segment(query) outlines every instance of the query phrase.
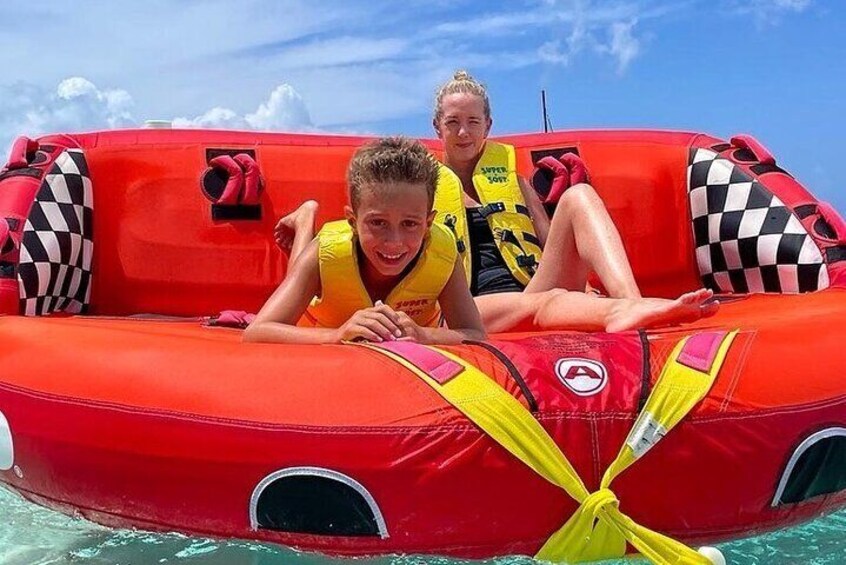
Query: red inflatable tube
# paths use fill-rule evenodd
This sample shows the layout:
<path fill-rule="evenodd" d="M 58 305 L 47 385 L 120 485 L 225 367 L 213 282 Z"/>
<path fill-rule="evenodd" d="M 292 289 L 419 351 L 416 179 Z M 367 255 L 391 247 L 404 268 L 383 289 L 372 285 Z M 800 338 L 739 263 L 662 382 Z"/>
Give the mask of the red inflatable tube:
<path fill-rule="evenodd" d="M 575 502 L 475 426 L 420 377 L 384 355 L 356 345 L 244 344 L 239 329 L 207 326 L 210 315 L 227 309 L 216 325 L 243 326 L 285 277 L 286 257 L 271 239 L 276 220 L 310 198 L 320 203 L 315 228 L 344 215 L 346 166 L 364 138 L 199 130 L 130 130 L 42 138 L 38 152 L 57 159 L 56 139 L 81 146 L 45 184 L 39 179 L 50 163 L 0 174 L 0 217 L 17 221 L 6 236 L 20 245 L 25 222 L 56 208 L 55 185 L 74 184 L 95 202 L 84 206 L 82 228 L 60 239 L 84 240 L 90 270 L 69 262 L 55 270 L 82 272 L 91 295 L 70 292 L 89 315 L 0 315 L 0 435 L 0 481 L 33 501 L 106 524 L 270 541 L 335 554 L 433 553 L 476 558 L 535 553 L 578 507 Z M 441 348 L 477 367 L 526 408 L 563 451 L 589 491 L 597 491 L 680 340 L 697 334 L 706 355 L 712 334 L 738 331 L 707 394 L 682 421 L 611 486 L 623 512 L 641 525 L 690 543 L 712 543 L 791 525 L 846 506 L 846 472 L 839 463 L 846 447 L 846 299 L 844 222 L 756 147 L 756 160 L 725 141 L 701 133 L 634 131 L 571 131 L 502 138 L 515 147 L 517 173 L 530 174 L 536 157 L 577 150 L 623 241 L 643 295 L 673 297 L 706 285 L 729 295 L 713 317 L 671 327 L 615 334 L 548 331 L 491 335 L 489 341 Z M 216 163 L 231 175 L 224 200 L 233 205 L 260 200 L 267 213 L 257 219 L 216 221 L 196 183 L 209 154 L 230 154 Z M 14 314 L 21 291 L 39 293 L 45 278 L 31 263 L 14 278 L 0 279 L 0 309 Z M 57 296 L 25 296 L 24 301 L 54 302 Z M 576 183 L 575 162 L 560 167 Z M 224 175 L 214 171 L 215 190 L 223 190 Z M 684 362 L 702 368 L 707 362 L 689 355 Z M 1 260 L 15 264 L 17 249 Z M 139 317 L 152 312 L 170 319 Z"/>

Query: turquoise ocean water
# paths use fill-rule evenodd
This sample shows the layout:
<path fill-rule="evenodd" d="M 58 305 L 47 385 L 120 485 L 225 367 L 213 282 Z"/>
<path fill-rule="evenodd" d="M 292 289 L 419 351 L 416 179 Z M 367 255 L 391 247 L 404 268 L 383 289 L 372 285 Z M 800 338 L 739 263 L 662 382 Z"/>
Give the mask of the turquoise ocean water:
<path fill-rule="evenodd" d="M 533 565 L 538 562 L 525 557 L 505 557 L 483 562 L 477 562 L 425 556 L 390 556 L 378 558 L 340 559 L 298 552 L 279 546 L 235 540 L 219 540 L 184 536 L 177 534 L 156 534 L 142 531 L 110 529 L 44 509 L 25 501 L 0 487 L 0 565 L 84 564 L 89 565 L 182 564 L 199 563 L 215 565 L 233 564 L 256 565 L 462 565 L 466 564 L 505 565 Z M 811 564 L 846 564 L 846 511 L 841 511 L 802 526 L 720 545 L 730 564 L 778 565 Z M 620 560 L 627 565 L 634 565 L 642 561 Z"/>

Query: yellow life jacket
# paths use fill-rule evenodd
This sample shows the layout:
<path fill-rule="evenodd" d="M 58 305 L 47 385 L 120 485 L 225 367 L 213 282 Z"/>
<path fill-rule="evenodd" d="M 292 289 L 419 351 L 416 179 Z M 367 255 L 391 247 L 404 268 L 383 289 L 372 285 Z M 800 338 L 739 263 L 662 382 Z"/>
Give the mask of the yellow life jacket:
<path fill-rule="evenodd" d="M 498 249 L 506 265 L 514 277 L 524 285 L 528 284 L 541 258 L 542 251 L 518 181 L 515 152 L 513 146 L 487 141 L 482 155 L 473 173 L 473 183 L 482 205 L 481 212 L 488 222 Z M 463 190 L 460 179 L 451 169 L 441 163 L 435 200 L 436 221 L 448 227 L 456 236 L 458 250 L 461 255 L 468 281 L 472 279 L 471 271 L 472 263 L 468 227 L 463 199 Z"/>
<path fill-rule="evenodd" d="M 319 268 L 321 284 L 321 295 L 313 299 L 302 322 L 323 327 L 341 327 L 356 311 L 375 306 L 362 281 L 359 269 L 357 247 L 353 230 L 346 219 L 325 224 L 318 234 L 319 246 Z M 437 301 L 453 270 L 457 255 L 455 241 L 450 232 L 441 226 L 433 224 L 423 244 L 423 248 L 411 270 L 390 293 L 384 302 L 394 310 L 405 312 L 420 326 L 437 326 L 441 313 Z"/>

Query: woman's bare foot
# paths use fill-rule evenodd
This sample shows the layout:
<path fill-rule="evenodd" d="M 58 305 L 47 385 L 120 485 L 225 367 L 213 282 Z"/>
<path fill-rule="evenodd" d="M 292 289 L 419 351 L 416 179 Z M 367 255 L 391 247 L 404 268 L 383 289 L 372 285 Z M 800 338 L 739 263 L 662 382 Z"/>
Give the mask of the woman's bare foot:
<path fill-rule="evenodd" d="M 719 302 L 708 302 L 713 296 L 713 291 L 706 289 L 702 289 L 692 292 L 686 293 L 674 300 L 652 298 L 644 299 L 620 299 L 619 303 L 611 310 L 606 323 L 606 332 L 619 332 L 633 329 L 658 327 L 696 321 L 701 318 L 714 315 L 719 308 Z"/>
<path fill-rule="evenodd" d="M 275 226 L 274 233 L 276 243 L 282 250 L 289 254 L 291 253 L 295 238 L 298 232 L 306 229 L 309 233 L 306 240 L 310 240 L 313 238 L 314 224 L 318 208 L 318 203 L 313 200 L 307 200 L 294 211 L 280 219 Z"/>

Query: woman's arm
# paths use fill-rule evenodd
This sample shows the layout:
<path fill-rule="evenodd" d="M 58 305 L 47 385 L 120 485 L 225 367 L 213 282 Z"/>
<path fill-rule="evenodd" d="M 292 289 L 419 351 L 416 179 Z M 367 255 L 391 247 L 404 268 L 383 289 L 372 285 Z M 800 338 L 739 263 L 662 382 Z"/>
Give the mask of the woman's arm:
<path fill-rule="evenodd" d="M 550 227 L 550 220 L 544 207 L 539 197 L 530 184 L 524 177 L 518 175 L 518 182 L 525 201 L 528 208 L 534 225 L 535 231 L 541 243 L 541 248 L 545 247 Z"/>
<path fill-rule="evenodd" d="M 244 332 L 242 340 L 250 342 L 289 343 L 331 343 L 339 341 L 337 328 L 313 328 L 297 327 L 296 323 L 306 310 L 312 298 L 320 292 L 320 284 L 318 254 L 318 243 L 315 238 L 309 243 L 290 268 L 283 281 L 260 310 L 255 319 Z"/>
<path fill-rule="evenodd" d="M 414 323 L 408 316 L 401 312 L 396 313 L 400 316 L 400 325 L 405 335 L 421 343 L 434 344 L 458 344 L 465 340 L 482 340 L 487 337 L 482 323 L 481 316 L 469 291 L 461 260 L 457 258 L 453 271 L 439 297 L 439 303 L 447 323 L 448 327 L 423 328 Z"/>

